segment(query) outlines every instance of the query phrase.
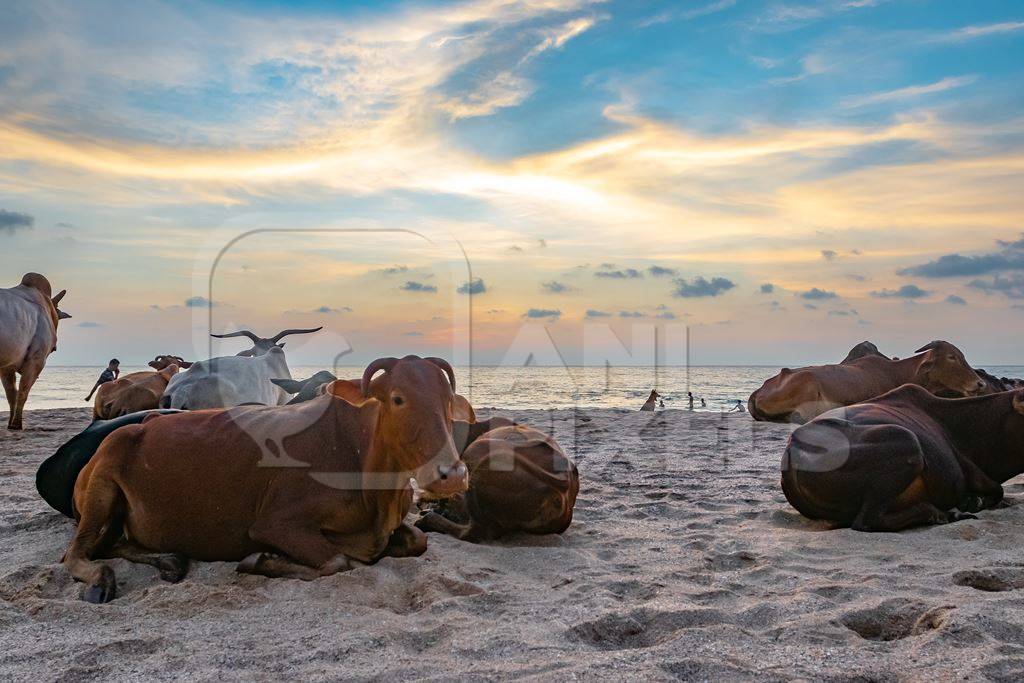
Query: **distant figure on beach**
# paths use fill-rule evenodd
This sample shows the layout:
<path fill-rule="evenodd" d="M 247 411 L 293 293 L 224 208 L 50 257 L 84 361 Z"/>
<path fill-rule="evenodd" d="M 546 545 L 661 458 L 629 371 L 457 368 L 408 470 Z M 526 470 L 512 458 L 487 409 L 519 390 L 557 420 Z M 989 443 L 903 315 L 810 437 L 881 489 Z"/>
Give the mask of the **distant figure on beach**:
<path fill-rule="evenodd" d="M 656 390 L 652 390 L 648 398 L 641 408 L 640 411 L 654 411 L 657 405 L 657 401 L 661 396 Z M 663 402 L 662 405 L 663 408 Z"/>
<path fill-rule="evenodd" d="M 727 412 L 737 412 L 742 413 L 746 412 L 745 408 L 741 400 L 737 400 L 735 406 Z"/>
<path fill-rule="evenodd" d="M 93 395 L 101 385 L 116 380 L 119 375 L 119 360 L 115 358 L 110 360 L 107 367 L 103 371 L 87 397 L 86 396 L 85 401 L 90 401 Z"/>
<path fill-rule="evenodd" d="M 694 409 L 694 398 L 692 394 L 692 392 L 687 392 L 688 402 L 688 410 L 693 411 Z"/>
<path fill-rule="evenodd" d="M 706 408 L 707 406 L 705 399 L 702 397 L 700 400 L 701 406 L 702 408 Z"/>
<path fill-rule="evenodd" d="M 663 400 L 659 399 L 659 406 L 660 408 L 664 408 L 665 407 L 664 402 Z"/>

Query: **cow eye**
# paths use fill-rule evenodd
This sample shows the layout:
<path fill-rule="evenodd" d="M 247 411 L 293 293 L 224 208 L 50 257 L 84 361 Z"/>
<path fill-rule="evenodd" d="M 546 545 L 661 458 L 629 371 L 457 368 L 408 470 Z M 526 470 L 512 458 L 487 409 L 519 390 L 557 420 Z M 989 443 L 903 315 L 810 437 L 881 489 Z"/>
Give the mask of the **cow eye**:
<path fill-rule="evenodd" d="M 392 400 L 394 405 L 399 406 L 403 405 L 404 401 L 404 399 L 400 396 L 395 395 L 397 396 L 393 396 Z"/>

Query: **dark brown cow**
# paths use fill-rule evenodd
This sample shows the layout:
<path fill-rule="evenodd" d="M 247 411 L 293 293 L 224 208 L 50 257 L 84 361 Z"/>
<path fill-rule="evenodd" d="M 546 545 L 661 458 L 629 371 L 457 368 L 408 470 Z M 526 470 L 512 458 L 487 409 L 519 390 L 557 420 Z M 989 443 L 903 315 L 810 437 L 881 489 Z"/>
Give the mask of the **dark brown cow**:
<path fill-rule="evenodd" d="M 654 411 L 657 406 L 657 400 L 662 397 L 656 390 L 652 390 L 648 398 L 645 402 L 640 409 L 640 411 Z"/>
<path fill-rule="evenodd" d="M 94 402 L 94 419 L 107 420 L 140 411 L 157 409 L 164 391 L 170 380 L 178 371 L 178 365 L 172 364 L 157 372 L 144 371 L 128 374 L 113 381 L 101 384 L 97 390 Z"/>
<path fill-rule="evenodd" d="M 863 531 L 895 531 L 915 525 L 945 523 L 971 517 L 971 513 L 997 505 L 1003 498 L 1002 483 L 1024 471 L 1024 391 L 1004 392 L 980 397 L 957 399 L 942 399 L 915 385 L 905 385 L 872 401 L 828 412 L 794 431 L 782 460 L 782 490 L 791 505 L 808 518 L 829 520 Z"/>
<path fill-rule="evenodd" d="M 937 395 L 952 397 L 980 395 L 988 391 L 988 386 L 972 369 L 958 348 L 946 341 L 934 341 L 917 350 L 915 356 L 900 361 L 869 353 L 836 365 L 813 366 L 794 370 L 786 368 L 766 382 L 749 397 L 748 407 L 754 419 L 766 421 L 803 423 L 835 407 L 847 406 L 871 399 L 904 384 L 917 384 Z"/>
<path fill-rule="evenodd" d="M 360 385 L 339 380 L 327 395 L 296 406 L 254 406 L 196 411 L 148 418 L 141 424 L 122 427 L 107 437 L 77 478 L 73 502 L 79 526 L 63 561 L 74 577 L 86 583 L 85 600 L 103 603 L 115 598 L 116 582 L 112 567 L 96 559 L 116 556 L 157 566 L 165 578 L 175 581 L 185 574 L 187 559 L 239 561 L 238 571 L 310 579 L 350 568 L 355 562 L 370 563 L 385 555 L 406 556 L 421 554 L 427 546 L 423 532 L 402 523 L 412 503 L 411 477 L 426 489 L 448 496 L 466 490 L 469 475 L 452 440 L 453 371 L 445 360 L 411 357 L 378 359 L 366 368 Z M 378 371 L 384 371 L 383 380 L 372 381 Z M 279 438 L 282 452 L 270 447 Z"/>
<path fill-rule="evenodd" d="M 422 530 L 449 534 L 466 541 L 476 542 L 494 539 L 513 532 L 539 534 L 562 533 L 571 523 L 575 501 L 579 490 L 578 468 L 550 436 L 525 425 L 512 425 L 507 419 L 495 418 L 484 422 L 468 425 L 456 424 L 456 442 L 460 440 L 460 426 L 465 429 L 468 446 L 461 454 L 470 472 L 469 490 L 437 505 L 437 510 L 428 511 L 415 525 Z"/>
<path fill-rule="evenodd" d="M 191 367 L 193 363 L 183 360 L 181 357 L 172 355 L 159 355 L 147 364 L 156 371 L 164 370 L 171 365 L 176 365 L 181 369 L 187 369 Z"/>

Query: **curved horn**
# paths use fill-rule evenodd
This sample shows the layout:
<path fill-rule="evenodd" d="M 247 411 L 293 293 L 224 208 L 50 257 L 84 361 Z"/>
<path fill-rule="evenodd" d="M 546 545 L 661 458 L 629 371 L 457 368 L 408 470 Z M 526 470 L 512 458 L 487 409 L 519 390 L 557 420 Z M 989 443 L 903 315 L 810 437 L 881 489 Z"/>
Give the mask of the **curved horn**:
<path fill-rule="evenodd" d="M 229 338 L 243 336 L 247 337 L 255 343 L 261 341 L 261 338 L 260 338 L 250 331 L 246 330 L 241 330 L 235 332 L 223 334 L 215 334 L 211 333 L 210 336 L 216 338 Z"/>
<path fill-rule="evenodd" d="M 368 365 L 363 374 L 361 382 L 361 387 L 364 398 L 369 396 L 370 383 L 377 371 L 382 370 L 388 372 L 392 369 L 399 359 L 391 357 L 380 358 L 373 361 Z"/>
<path fill-rule="evenodd" d="M 437 357 L 428 357 L 424 359 L 429 361 L 443 370 L 447 374 L 453 393 L 456 388 L 456 380 L 452 366 L 445 360 Z"/>
<path fill-rule="evenodd" d="M 62 290 L 55 296 L 51 300 L 54 306 L 57 306 L 65 295 L 67 290 Z"/>
<path fill-rule="evenodd" d="M 313 333 L 322 330 L 324 326 L 320 326 L 316 328 L 306 329 L 287 329 L 280 332 L 269 340 L 275 344 L 280 341 L 283 337 L 294 334 L 300 334 Z"/>
<path fill-rule="evenodd" d="M 916 350 L 915 353 L 921 353 L 929 350 L 933 350 L 938 345 L 943 342 L 937 340 L 933 340 L 935 341 L 930 342 L 924 346 Z"/>

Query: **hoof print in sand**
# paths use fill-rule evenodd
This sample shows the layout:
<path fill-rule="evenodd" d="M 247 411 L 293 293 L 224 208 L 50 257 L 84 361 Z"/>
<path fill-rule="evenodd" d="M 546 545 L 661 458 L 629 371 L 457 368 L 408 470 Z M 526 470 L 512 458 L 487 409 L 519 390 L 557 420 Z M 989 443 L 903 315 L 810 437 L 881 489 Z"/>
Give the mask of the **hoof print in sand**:
<path fill-rule="evenodd" d="M 895 598 L 883 602 L 875 607 L 848 613 L 841 617 L 841 623 L 864 639 L 879 641 L 892 641 L 922 634 L 941 627 L 948 621 L 948 613 L 955 607 L 951 605 L 932 607 L 918 601 L 902 598 Z"/>
<path fill-rule="evenodd" d="M 636 610 L 628 613 L 610 613 L 591 621 L 583 622 L 569 629 L 568 635 L 575 640 L 581 641 L 602 650 L 622 650 L 654 647 L 671 640 L 678 631 L 687 628 L 698 628 L 726 623 L 724 615 L 716 610 L 689 610 L 674 612 L 643 610 Z"/>
<path fill-rule="evenodd" d="M 995 567 L 991 568 L 961 571 L 954 574 L 953 580 L 956 585 L 969 587 L 988 592 L 998 592 L 1014 590 L 1024 588 L 1024 569 L 1007 567 Z"/>

